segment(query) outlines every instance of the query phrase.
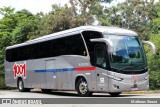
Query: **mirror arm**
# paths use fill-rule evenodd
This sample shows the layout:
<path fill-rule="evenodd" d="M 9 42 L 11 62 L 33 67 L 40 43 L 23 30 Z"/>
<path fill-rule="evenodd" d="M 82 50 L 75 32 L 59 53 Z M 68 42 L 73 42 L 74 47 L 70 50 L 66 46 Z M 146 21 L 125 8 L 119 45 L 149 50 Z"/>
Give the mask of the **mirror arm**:
<path fill-rule="evenodd" d="M 111 40 L 103 38 L 99 38 L 95 39 L 90 39 L 91 42 L 102 42 L 106 43 L 108 47 L 108 51 L 111 53 L 113 53 L 113 44 Z"/>
<path fill-rule="evenodd" d="M 150 45 L 152 49 L 152 53 L 155 54 L 156 52 L 156 48 L 154 44 L 148 41 L 146 41 L 142 40 L 142 43 L 145 44 Z"/>

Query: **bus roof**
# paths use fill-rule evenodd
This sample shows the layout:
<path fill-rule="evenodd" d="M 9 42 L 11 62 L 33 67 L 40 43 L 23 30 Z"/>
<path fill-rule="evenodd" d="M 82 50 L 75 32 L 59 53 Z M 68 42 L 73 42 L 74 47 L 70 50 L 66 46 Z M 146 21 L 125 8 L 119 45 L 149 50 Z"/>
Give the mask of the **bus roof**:
<path fill-rule="evenodd" d="M 71 28 L 73 29 L 66 30 L 51 34 L 44 36 L 31 40 L 25 42 L 20 44 L 15 44 L 17 45 L 10 46 L 5 49 L 8 49 L 18 47 L 27 45 L 36 43 L 49 40 L 63 37 L 79 33 L 83 31 L 94 31 L 111 34 L 125 35 L 132 36 L 137 36 L 137 34 L 133 31 L 121 28 L 116 27 L 102 26 L 80 26 L 82 27 Z"/>

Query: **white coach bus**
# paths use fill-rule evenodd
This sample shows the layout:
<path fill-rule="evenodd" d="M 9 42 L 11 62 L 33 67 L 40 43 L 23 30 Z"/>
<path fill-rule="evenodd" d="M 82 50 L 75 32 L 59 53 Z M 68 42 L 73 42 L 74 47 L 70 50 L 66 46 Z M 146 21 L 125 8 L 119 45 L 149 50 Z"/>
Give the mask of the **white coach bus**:
<path fill-rule="evenodd" d="M 151 46 L 154 54 L 155 52 L 155 47 L 153 43 L 146 41 L 141 41 L 139 37 L 135 32 L 128 30 L 114 27 L 98 26 L 83 26 L 52 34 L 28 41 L 24 43 L 19 44 L 7 47 L 5 55 L 5 78 L 6 86 L 13 87 L 18 87 L 19 91 L 23 92 L 35 88 L 40 88 L 44 92 L 48 92 L 52 90 L 76 90 L 80 96 L 88 96 L 95 92 L 108 93 L 113 96 L 118 96 L 122 92 L 130 91 L 135 90 L 145 90 L 149 88 L 149 77 L 147 65 L 147 61 L 144 49 L 142 44 L 147 44 Z"/>

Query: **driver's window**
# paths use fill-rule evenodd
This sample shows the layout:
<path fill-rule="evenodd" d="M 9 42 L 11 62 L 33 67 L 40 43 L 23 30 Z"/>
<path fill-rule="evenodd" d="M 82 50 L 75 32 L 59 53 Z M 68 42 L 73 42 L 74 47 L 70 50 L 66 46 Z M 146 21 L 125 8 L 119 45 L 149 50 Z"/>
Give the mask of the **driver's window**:
<path fill-rule="evenodd" d="M 107 66 L 106 55 L 107 57 L 106 50 L 106 45 L 104 44 L 99 44 L 95 46 L 95 62 L 97 67 L 106 68 Z"/>

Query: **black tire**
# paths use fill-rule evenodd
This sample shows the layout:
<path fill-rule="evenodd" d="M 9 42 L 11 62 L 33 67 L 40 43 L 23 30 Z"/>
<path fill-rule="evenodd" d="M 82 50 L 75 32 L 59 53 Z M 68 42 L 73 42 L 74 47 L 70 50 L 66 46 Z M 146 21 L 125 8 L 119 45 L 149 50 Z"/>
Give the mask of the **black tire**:
<path fill-rule="evenodd" d="M 120 92 L 112 92 L 114 93 L 109 93 L 112 97 L 116 97 L 120 95 L 122 93 Z"/>
<path fill-rule="evenodd" d="M 85 79 L 82 79 L 78 80 L 76 87 L 76 90 L 78 94 L 78 95 L 84 97 L 91 96 L 93 93 L 89 91 L 87 81 Z M 81 89 L 80 90 L 80 88 L 81 88 Z M 82 88 L 83 88 L 83 89 L 82 90 Z"/>
<path fill-rule="evenodd" d="M 17 86 L 20 92 L 29 92 L 31 90 L 29 88 L 25 88 L 24 85 L 24 83 L 22 79 L 18 79 Z"/>
<path fill-rule="evenodd" d="M 51 89 L 41 89 L 43 93 L 50 93 L 51 91 Z"/>

